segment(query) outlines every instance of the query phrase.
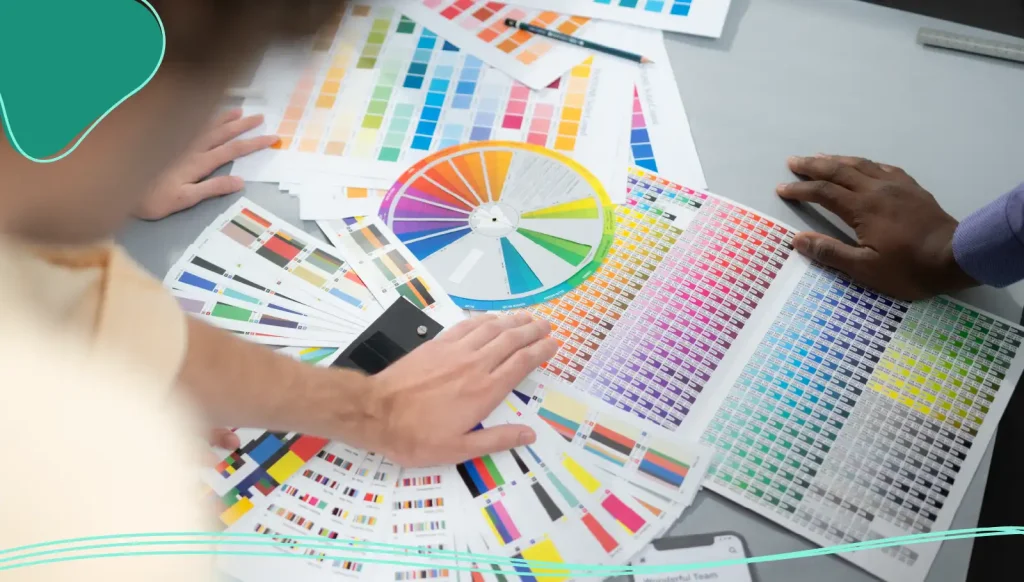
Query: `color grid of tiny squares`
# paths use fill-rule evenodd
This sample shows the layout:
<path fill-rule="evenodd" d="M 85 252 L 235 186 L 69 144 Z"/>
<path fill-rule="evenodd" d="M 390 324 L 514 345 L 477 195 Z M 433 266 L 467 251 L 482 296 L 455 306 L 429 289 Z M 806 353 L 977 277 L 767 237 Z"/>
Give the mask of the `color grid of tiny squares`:
<path fill-rule="evenodd" d="M 406 150 L 426 152 L 465 142 L 491 139 L 495 130 L 525 131 L 522 137 L 527 143 L 549 146 L 562 151 L 574 151 L 592 72 L 592 58 L 572 68 L 567 76 L 561 106 L 549 99 L 534 103 L 534 94 L 524 85 L 513 82 L 508 86 L 479 84 L 484 64 L 478 58 L 460 52 L 459 48 L 421 26 L 418 37 L 404 58 L 377 59 L 390 35 L 415 35 L 416 24 L 402 15 L 395 25 L 393 10 L 376 10 L 364 45 L 357 55 L 354 46 L 339 42 L 318 89 L 313 72 L 306 75 L 297 83 L 278 129 L 281 140 L 274 148 L 341 156 L 373 157 L 382 162 L 397 162 Z M 367 89 L 369 101 L 362 112 L 351 106 L 334 111 L 350 63 L 355 60 L 355 70 L 378 69 L 376 81 Z M 472 125 L 443 119 L 447 110 L 472 110 Z M 399 98 L 402 90 L 421 91 L 413 103 Z M 355 18 L 371 15 L 368 7 L 354 6 L 350 15 Z M 329 42 L 317 42 L 319 49 L 330 50 Z M 358 82 L 353 80 L 349 90 L 359 91 Z M 561 89 L 561 78 L 548 88 Z"/>

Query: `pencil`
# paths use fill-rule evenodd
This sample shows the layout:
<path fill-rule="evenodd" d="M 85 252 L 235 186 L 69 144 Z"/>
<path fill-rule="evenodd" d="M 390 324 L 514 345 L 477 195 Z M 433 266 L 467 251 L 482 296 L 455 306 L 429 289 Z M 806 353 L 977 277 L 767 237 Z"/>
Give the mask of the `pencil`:
<path fill-rule="evenodd" d="M 585 40 L 572 36 L 512 19 L 507 17 L 504 22 L 506 26 L 516 28 L 528 32 L 588 49 L 644 64 L 652 63 L 652 60 L 644 56 L 598 43 Z"/>

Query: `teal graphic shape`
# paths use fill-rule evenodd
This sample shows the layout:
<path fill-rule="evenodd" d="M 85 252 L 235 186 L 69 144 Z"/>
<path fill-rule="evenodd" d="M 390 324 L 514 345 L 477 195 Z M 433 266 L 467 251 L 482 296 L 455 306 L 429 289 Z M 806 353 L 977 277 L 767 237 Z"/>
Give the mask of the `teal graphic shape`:
<path fill-rule="evenodd" d="M 159 68 L 165 55 L 166 39 L 163 23 L 148 0 L 3 0 L 0 4 L 0 119 L 5 135 L 15 150 L 30 160 L 41 163 L 55 162 L 71 154 L 104 118 L 147 85 Z"/>

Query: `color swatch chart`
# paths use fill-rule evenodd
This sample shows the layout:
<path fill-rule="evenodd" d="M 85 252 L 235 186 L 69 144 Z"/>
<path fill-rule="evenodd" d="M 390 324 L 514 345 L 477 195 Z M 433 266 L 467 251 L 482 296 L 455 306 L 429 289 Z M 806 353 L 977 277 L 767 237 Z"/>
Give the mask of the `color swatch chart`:
<path fill-rule="evenodd" d="M 339 302 L 340 306 L 354 310 L 362 321 L 373 316 L 377 307 L 366 287 L 350 266 L 330 249 L 315 241 L 297 229 L 274 224 L 263 216 L 272 216 L 249 201 L 243 200 L 235 204 L 226 214 L 235 213 L 221 224 L 214 224 L 210 229 L 237 243 L 274 266 L 288 272 L 317 289 L 325 291 Z"/>
<path fill-rule="evenodd" d="M 564 43 L 558 43 L 522 30 L 506 26 L 504 19 L 508 18 L 587 39 L 587 32 L 602 24 L 589 22 L 588 18 L 538 10 L 529 10 L 500 3 L 481 0 L 420 0 L 402 8 L 411 17 L 512 78 L 534 89 L 542 89 L 558 79 L 573 66 L 588 57 L 590 53 L 577 47 Z"/>
<path fill-rule="evenodd" d="M 618 22 L 650 28 L 716 38 L 722 35 L 731 0 L 528 0 L 516 0 L 517 5 Z"/>
<path fill-rule="evenodd" d="M 534 415 L 573 447 L 591 453 L 587 457 L 598 469 L 627 483 L 632 497 L 658 518 L 660 526 L 670 527 L 688 506 L 693 502 L 710 462 L 710 451 L 694 443 L 687 443 L 678 436 L 539 373 L 535 373 L 522 382 L 513 392 L 523 403 L 513 401 L 524 418 Z"/>
<path fill-rule="evenodd" d="M 658 174 L 665 179 L 700 189 L 707 185 L 682 99 L 661 32 L 629 27 L 633 33 L 614 35 L 603 41 L 652 58 L 654 62 L 634 69 L 635 80 L 630 121 L 629 148 L 633 165 Z"/>
<path fill-rule="evenodd" d="M 625 493 L 616 478 L 599 473 L 589 462 L 570 449 L 551 431 L 539 431 L 536 444 L 471 460 L 448 469 L 451 481 L 462 485 L 460 490 L 464 519 L 481 533 L 479 540 L 467 540 L 477 553 L 557 562 L 601 564 L 621 563 L 654 537 L 653 516 Z M 499 409 L 482 426 L 490 426 L 502 422 L 516 422 L 515 414 L 505 416 L 505 410 Z M 523 568 L 521 578 L 529 581 L 530 568 Z"/>
<path fill-rule="evenodd" d="M 314 51 L 311 65 L 316 71 L 300 79 L 285 99 L 268 104 L 251 101 L 252 109 L 266 114 L 269 126 L 283 137 L 277 148 L 236 162 L 233 173 L 254 181 L 302 182 L 305 172 L 353 177 L 347 185 L 379 186 L 380 180 L 393 181 L 407 166 L 434 151 L 469 141 L 500 139 L 545 145 L 569 154 L 610 183 L 617 183 L 624 162 L 616 142 L 628 132 L 629 87 L 614 81 L 630 71 L 627 65 L 609 57 L 585 55 L 566 66 L 550 89 L 533 91 L 405 16 L 387 1 L 372 5 L 348 5 L 332 47 L 324 55 Z M 277 59 L 268 58 L 266 67 L 276 66 Z M 590 119 L 602 119 L 600 124 L 589 124 Z M 371 183 L 357 184 L 359 176 Z"/>
<path fill-rule="evenodd" d="M 400 240 L 442 283 L 454 302 L 462 308 L 483 311 L 515 308 L 536 303 L 569 291 L 587 279 L 600 265 L 614 237 L 614 206 L 596 178 L 575 162 L 550 150 L 522 143 L 489 141 L 462 145 L 433 154 L 407 170 L 384 198 L 379 214 Z"/>
<path fill-rule="evenodd" d="M 362 560 L 364 554 L 345 545 L 344 541 L 389 539 L 396 480 L 400 469 L 375 454 L 362 452 L 339 443 L 331 443 L 271 496 L 266 506 L 250 513 L 227 530 L 232 533 L 256 533 L 268 536 L 279 544 L 268 547 L 272 551 L 303 554 L 309 558 L 300 562 L 279 559 L 225 556 L 218 558 L 218 566 L 228 574 L 244 580 L 276 580 L 292 578 L 301 572 L 304 580 L 379 580 L 387 567 Z M 317 536 L 339 543 L 336 549 L 300 547 L 299 536 Z M 345 553 L 344 557 L 333 556 L 328 553 Z"/>
<path fill-rule="evenodd" d="M 288 434 L 240 429 L 236 432 L 242 443 L 241 447 L 227 456 L 213 468 L 203 472 L 203 479 L 215 495 L 221 499 L 222 508 L 219 518 L 224 525 L 230 526 L 245 515 L 286 481 L 307 461 L 315 456 L 327 442 L 327 440 L 290 433 Z"/>
<path fill-rule="evenodd" d="M 402 245 L 395 233 L 375 215 L 358 219 L 353 218 L 336 221 L 318 221 L 318 225 L 328 239 L 353 267 L 381 305 L 389 306 L 401 296 L 443 325 L 453 325 L 464 319 L 463 312 L 443 290 L 441 286 L 408 248 Z"/>
<path fill-rule="evenodd" d="M 380 189 L 323 185 L 324 186 L 304 186 L 290 192 L 297 197 L 299 202 L 299 216 L 301 220 L 335 220 L 376 214 L 386 189 Z"/>
<path fill-rule="evenodd" d="M 569 294 L 532 309 L 555 325 L 554 336 L 563 343 L 560 352 L 543 368 L 547 374 L 589 392 L 616 407 L 671 430 L 678 429 L 752 315 L 791 252 L 792 232 L 775 222 L 729 202 L 675 184 L 635 168 L 629 178 L 629 200 L 619 209 L 617 237 L 601 270 Z"/>
<path fill-rule="evenodd" d="M 717 449 L 716 470 L 710 487 L 824 546 L 948 529 L 1022 367 L 1020 352 L 1024 329 L 944 298 L 908 305 L 860 287 L 834 272 L 811 266 L 779 312 L 701 439 Z M 924 580 L 939 545 L 925 544 L 848 554 L 846 558 L 886 580 Z"/>

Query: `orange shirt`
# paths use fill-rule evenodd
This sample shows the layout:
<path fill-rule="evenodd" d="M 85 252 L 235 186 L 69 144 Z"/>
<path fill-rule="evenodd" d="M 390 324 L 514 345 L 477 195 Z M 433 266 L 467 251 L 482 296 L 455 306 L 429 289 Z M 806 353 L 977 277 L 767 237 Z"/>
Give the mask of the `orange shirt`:
<path fill-rule="evenodd" d="M 194 471 L 201 449 L 193 447 L 198 429 L 194 413 L 170 391 L 186 350 L 186 327 L 183 315 L 160 285 L 134 265 L 122 251 L 110 245 L 81 251 L 37 250 L 0 239 L 0 424 L 6 436 L 0 450 L 0 548 L 9 549 L 28 545 L 82 537 L 145 532 L 198 531 L 211 528 L 213 517 L 201 502 Z M 4 582 L 74 580 L 83 582 L 213 580 L 213 556 L 160 556 L 156 557 L 100 558 L 25 567 L 2 572 Z M 92 553 L 131 551 L 131 547 L 93 551 Z"/>

